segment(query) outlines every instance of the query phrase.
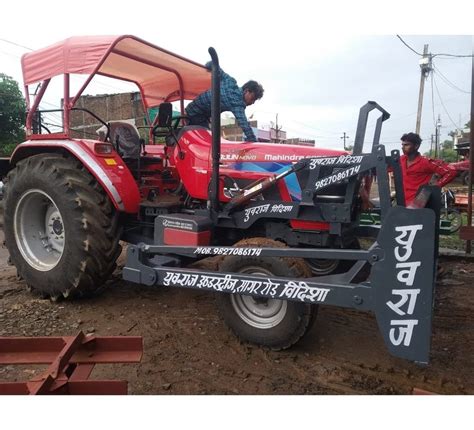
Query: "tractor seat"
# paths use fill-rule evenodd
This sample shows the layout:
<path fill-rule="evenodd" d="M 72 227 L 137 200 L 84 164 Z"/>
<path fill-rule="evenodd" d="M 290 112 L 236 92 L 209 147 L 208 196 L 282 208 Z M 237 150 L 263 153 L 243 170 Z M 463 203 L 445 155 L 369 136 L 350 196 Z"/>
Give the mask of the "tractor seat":
<path fill-rule="evenodd" d="M 141 149 L 139 132 L 135 125 L 124 121 L 109 121 L 110 134 L 109 137 L 110 141 L 122 158 L 127 159 L 135 159 L 139 157 Z M 103 126 L 97 131 L 100 137 Z"/>

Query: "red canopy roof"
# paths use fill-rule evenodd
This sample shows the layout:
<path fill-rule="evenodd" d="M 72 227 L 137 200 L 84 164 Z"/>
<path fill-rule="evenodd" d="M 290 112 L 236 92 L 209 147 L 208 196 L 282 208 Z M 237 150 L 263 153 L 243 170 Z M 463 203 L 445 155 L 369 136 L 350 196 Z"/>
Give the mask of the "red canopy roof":
<path fill-rule="evenodd" d="M 155 106 L 164 101 L 173 101 L 181 98 L 181 87 L 184 99 L 193 99 L 200 93 L 210 88 L 211 82 L 211 74 L 204 66 L 146 42 L 133 36 L 125 35 L 121 36 L 90 36 L 72 37 L 43 49 L 23 55 L 22 64 L 24 84 L 29 85 L 64 73 L 77 74 L 91 74 L 96 73 L 111 77 L 135 82 L 141 88 L 146 106 Z"/>

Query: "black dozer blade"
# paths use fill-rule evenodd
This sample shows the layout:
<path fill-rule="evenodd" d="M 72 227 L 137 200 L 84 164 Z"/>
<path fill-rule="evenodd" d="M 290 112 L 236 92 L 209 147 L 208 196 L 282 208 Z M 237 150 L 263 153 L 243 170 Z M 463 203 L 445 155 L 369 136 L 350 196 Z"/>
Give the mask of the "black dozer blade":
<path fill-rule="evenodd" d="M 409 209 L 401 206 L 391 208 L 385 220 L 377 240 L 378 244 L 384 251 L 384 259 L 373 266 L 370 277 L 370 281 L 375 297 L 375 312 L 378 324 L 387 347 L 392 355 L 417 362 L 426 364 L 429 360 L 436 266 L 435 239 L 436 230 L 435 225 L 436 219 L 434 211 L 427 209 Z"/>

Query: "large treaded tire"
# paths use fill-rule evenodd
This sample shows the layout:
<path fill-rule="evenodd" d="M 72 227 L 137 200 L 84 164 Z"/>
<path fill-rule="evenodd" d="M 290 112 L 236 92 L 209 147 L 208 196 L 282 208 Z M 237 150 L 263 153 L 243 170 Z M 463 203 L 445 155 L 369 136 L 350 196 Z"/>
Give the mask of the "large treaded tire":
<path fill-rule="evenodd" d="M 5 240 L 12 262 L 16 267 L 19 275 L 29 287 L 39 292 L 45 297 L 56 299 L 60 297 L 76 297 L 91 294 L 100 288 L 116 267 L 115 263 L 122 249 L 119 243 L 121 231 L 119 223 L 119 214 L 100 185 L 78 160 L 58 154 L 39 154 L 18 162 L 15 168 L 9 172 L 5 186 L 4 201 L 4 224 Z M 25 258 L 20 249 L 28 251 L 29 241 L 38 248 L 38 239 L 34 237 L 30 239 L 18 233 L 18 220 L 22 210 L 20 202 L 25 196 L 34 195 L 38 201 L 43 194 L 53 203 L 60 215 L 65 238 L 61 247 L 62 251 L 54 267 L 43 267 L 39 270 Z M 34 236 L 34 229 L 27 230 L 28 213 L 21 219 L 23 231 L 28 231 Z M 42 215 L 38 215 L 35 219 L 41 219 Z"/>
<path fill-rule="evenodd" d="M 249 296 L 220 293 L 216 295 L 217 306 L 221 317 L 235 335 L 241 340 L 273 349 L 278 350 L 289 348 L 304 336 L 313 324 L 317 313 L 317 305 L 281 300 L 272 300 L 268 307 L 275 309 L 276 315 L 269 315 L 261 319 L 248 313 L 253 304 Z M 311 276 L 311 271 L 303 259 L 293 258 L 283 258 L 273 257 L 267 258 L 244 256 L 227 256 L 219 266 L 219 271 L 224 272 L 264 274 L 268 276 L 287 277 L 296 279 Z M 264 238 L 252 238 L 239 241 L 233 246 L 246 247 L 284 247 L 285 245 L 280 242 Z M 242 313 L 238 306 L 246 306 L 244 300 L 246 300 L 248 305 Z M 255 303 L 255 309 L 258 313 L 258 307 L 262 304 Z M 250 315 L 250 325 L 247 315 Z M 265 304 L 264 300 L 260 302 Z"/>
<path fill-rule="evenodd" d="M 469 186 L 469 171 L 464 171 L 460 176 L 462 184 L 467 186 L 468 184 Z"/>
<path fill-rule="evenodd" d="M 306 262 L 310 268 L 312 272 L 313 276 L 325 276 L 333 274 L 343 273 L 348 271 L 355 263 L 354 261 L 350 260 L 341 260 L 319 259 L 305 259 Z M 357 238 L 354 238 L 350 244 L 342 249 L 350 249 L 359 250 L 361 249 L 360 244 Z"/>

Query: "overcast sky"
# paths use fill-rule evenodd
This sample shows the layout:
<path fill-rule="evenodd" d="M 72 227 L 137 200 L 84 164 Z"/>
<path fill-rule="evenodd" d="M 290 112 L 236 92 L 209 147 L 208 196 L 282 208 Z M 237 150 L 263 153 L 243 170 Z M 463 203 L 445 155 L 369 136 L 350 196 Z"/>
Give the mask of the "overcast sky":
<path fill-rule="evenodd" d="M 249 1 L 227 2 L 145 2 L 134 5 L 123 1 L 84 1 L 68 4 L 58 1 L 46 1 L 29 10 L 24 1 L 9 6 L 8 16 L 17 18 L 3 20 L 0 33 L 0 71 L 12 76 L 22 84 L 19 57 L 30 48 L 37 49 L 74 35 L 115 34 L 132 34 L 203 64 L 209 59 L 207 48 L 214 45 L 219 55 L 221 67 L 236 78 L 241 85 L 250 79 L 258 80 L 265 88 L 264 98 L 247 109 L 247 113 L 267 125 L 278 115 L 278 121 L 290 137 L 314 138 L 319 146 L 342 148 L 342 135 L 345 131 L 353 143 L 359 108 L 370 99 L 376 101 L 392 115 L 383 128 L 381 141 L 390 149 L 398 148 L 401 134 L 415 129 L 420 77 L 419 56 L 403 45 L 396 35 L 400 35 L 416 52 L 423 52 L 423 44 L 428 44 L 430 53 L 472 54 L 473 44 L 471 25 L 474 15 L 473 7 L 454 0 L 432 12 L 433 3 L 398 0 L 395 5 L 376 1 L 340 2 L 322 7 L 315 2 L 292 1 L 290 6 L 282 6 L 278 3 Z M 429 149 L 430 136 L 434 131 L 434 119 L 441 115 L 443 140 L 449 131 L 466 123 L 470 114 L 471 58 L 436 57 L 433 92 L 430 78 L 426 80 L 421 132 L 424 151 Z M 94 90 L 101 93 L 117 89 L 104 87 Z M 48 99 L 51 104 L 59 101 Z"/>

